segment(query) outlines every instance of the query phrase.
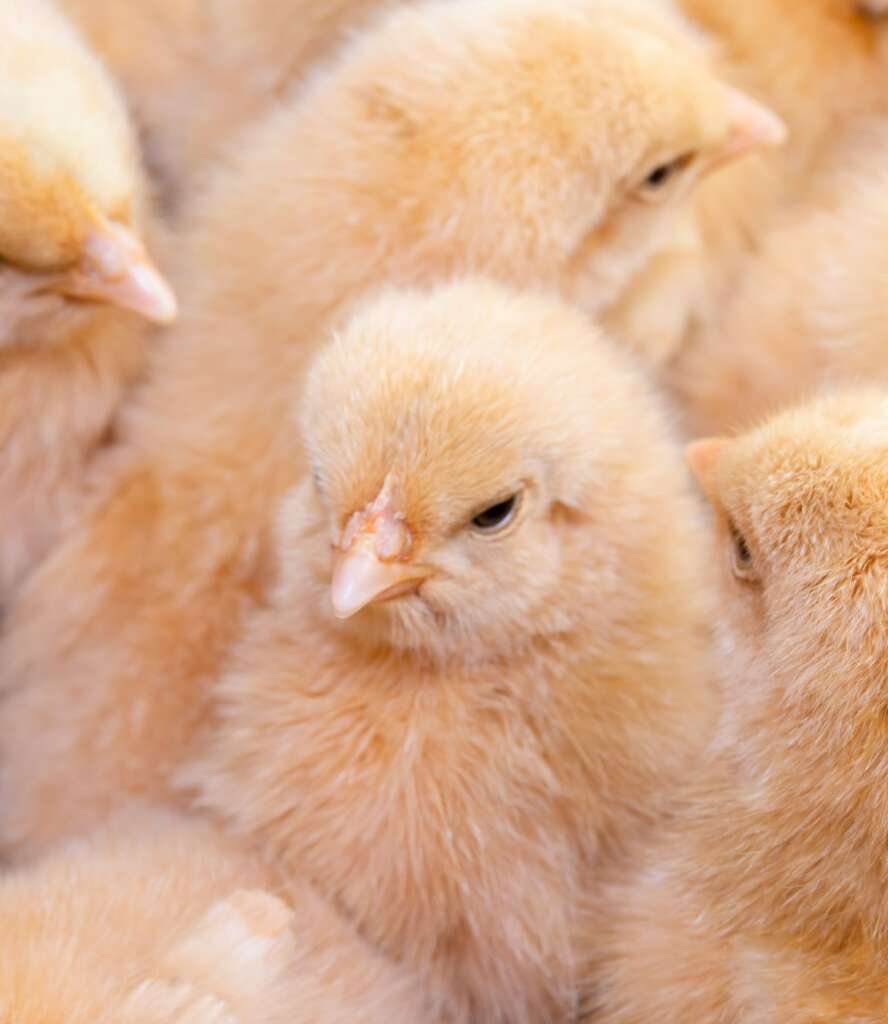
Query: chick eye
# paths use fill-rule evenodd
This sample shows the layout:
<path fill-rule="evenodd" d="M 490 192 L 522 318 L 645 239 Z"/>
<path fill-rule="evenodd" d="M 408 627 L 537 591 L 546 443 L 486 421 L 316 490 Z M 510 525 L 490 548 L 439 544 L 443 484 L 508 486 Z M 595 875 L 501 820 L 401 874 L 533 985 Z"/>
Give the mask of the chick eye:
<path fill-rule="evenodd" d="M 646 176 L 638 187 L 637 192 L 645 198 L 655 198 L 666 192 L 667 188 L 693 160 L 693 153 L 686 153 L 671 161 L 662 163 L 654 167 Z"/>
<path fill-rule="evenodd" d="M 482 533 L 493 533 L 502 529 L 512 521 L 518 504 L 518 495 L 516 494 L 503 501 L 497 503 L 482 511 L 472 519 L 472 526 Z"/>
<path fill-rule="evenodd" d="M 731 539 L 732 545 L 731 550 L 732 568 L 734 575 L 743 580 L 749 580 L 754 578 L 754 561 L 747 541 L 737 528 L 731 524 Z"/>

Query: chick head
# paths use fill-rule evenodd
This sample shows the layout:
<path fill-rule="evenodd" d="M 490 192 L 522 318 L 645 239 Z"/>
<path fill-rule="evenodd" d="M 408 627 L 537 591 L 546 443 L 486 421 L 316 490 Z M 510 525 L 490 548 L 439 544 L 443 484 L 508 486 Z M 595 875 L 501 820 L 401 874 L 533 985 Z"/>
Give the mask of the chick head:
<path fill-rule="evenodd" d="M 398 648 L 422 652 L 435 659 L 484 657 L 517 650 L 530 641 L 579 629 L 596 606 L 618 607 L 620 564 L 639 560 L 636 526 L 652 486 L 647 472 L 661 432 L 658 407 L 642 386 L 632 364 L 593 329 L 582 314 L 549 297 L 515 294 L 491 283 L 467 282 L 442 287 L 429 294 L 389 292 L 364 309 L 316 360 L 307 383 L 303 425 L 311 476 L 284 504 L 280 522 L 282 551 L 291 579 L 313 579 L 321 612 L 347 629 Z"/>
<path fill-rule="evenodd" d="M 0 88 L 0 289 L 21 300 L 50 296 L 106 303 L 134 311 L 156 322 L 169 322 L 177 312 L 173 293 L 149 258 L 140 237 L 142 194 L 137 150 L 124 105 L 105 72 L 61 14 L 43 0 L 28 0 L 28 4 L 7 4 L 0 14 L 0 35 L 4 72 Z"/>
<path fill-rule="evenodd" d="M 451 271 L 490 273 L 519 285 L 546 283 L 560 286 L 591 313 L 611 303 L 656 248 L 669 244 L 674 220 L 702 176 L 754 149 L 781 143 L 786 132 L 781 121 L 762 105 L 722 82 L 713 72 L 703 40 L 664 5 L 642 0 L 575 0 L 554 4 L 546 0 L 442 0 L 401 8 L 353 49 L 346 68 L 337 69 L 335 96 L 317 89 L 318 115 L 335 123 L 345 113 L 352 137 L 339 151 L 336 178 L 353 177 L 362 196 L 374 194 L 379 209 L 367 221 L 395 223 L 401 253 L 415 266 L 417 247 L 451 254 Z"/>
<path fill-rule="evenodd" d="M 838 393 L 784 412 L 738 440 L 713 439 L 693 444 L 687 458 L 714 507 L 725 554 L 721 576 L 724 600 L 723 640 L 729 656 L 723 661 L 744 687 L 754 682 L 800 698 L 816 693 L 822 698 L 840 703 L 842 713 L 871 700 L 873 693 L 860 683 L 862 672 L 881 686 L 888 652 L 888 409 L 888 394 L 864 390 Z M 853 688 L 841 683 L 853 677 Z"/>

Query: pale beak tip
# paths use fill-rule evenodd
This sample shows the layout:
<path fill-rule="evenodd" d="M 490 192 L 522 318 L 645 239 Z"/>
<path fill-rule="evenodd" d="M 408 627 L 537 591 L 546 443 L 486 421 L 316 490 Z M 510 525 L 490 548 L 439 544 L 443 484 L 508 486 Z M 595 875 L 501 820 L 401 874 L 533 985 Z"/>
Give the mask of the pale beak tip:
<path fill-rule="evenodd" d="M 152 322 L 163 325 L 171 324 L 178 317 L 178 304 L 175 294 L 169 284 L 155 268 L 146 264 L 134 266 L 130 274 L 132 287 L 130 308 Z"/>
<path fill-rule="evenodd" d="M 737 154 L 759 147 L 776 147 L 785 143 L 788 137 L 788 128 L 786 122 L 773 110 L 737 89 L 732 89 L 728 92 L 729 118 L 731 126 L 729 149 Z"/>

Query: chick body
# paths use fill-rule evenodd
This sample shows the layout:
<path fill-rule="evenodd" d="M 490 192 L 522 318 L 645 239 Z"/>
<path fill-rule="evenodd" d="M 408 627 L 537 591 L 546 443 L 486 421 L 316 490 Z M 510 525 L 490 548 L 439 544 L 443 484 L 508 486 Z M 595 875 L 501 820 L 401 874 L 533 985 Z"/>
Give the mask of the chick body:
<path fill-rule="evenodd" d="M 689 430 L 699 434 L 737 430 L 785 406 L 840 385 L 885 380 L 888 375 L 888 322 L 885 315 L 885 283 L 882 268 L 888 247 L 888 205 L 884 199 L 888 180 L 883 165 L 888 133 L 888 120 L 874 117 L 853 125 L 775 226 L 721 313 L 721 329 L 691 348 L 677 361 L 673 373 L 675 392 L 680 399 Z"/>
<path fill-rule="evenodd" d="M 281 504 L 277 545 L 283 573 L 267 608 L 256 611 L 218 692 L 218 728 L 185 779 L 199 803 L 264 850 L 287 878 L 309 878 L 380 949 L 415 972 L 434 1000 L 437 1020 L 498 1022 L 572 1019 L 579 1004 L 578 936 L 592 921 L 601 878 L 627 842 L 657 819 L 663 790 L 679 775 L 708 722 L 704 567 L 694 537 L 698 517 L 666 421 L 636 367 L 564 304 L 474 282 L 422 293 L 386 295 L 355 317 L 310 373 L 303 414 L 312 475 Z"/>
<path fill-rule="evenodd" d="M 203 823 L 138 807 L 119 814 L 93 836 L 68 845 L 33 866 L 8 873 L 0 880 L 0 902 L 4 923 L 0 961 L 0 1019 L 6 1024 L 86 1024 L 104 1020 L 134 1024 L 281 1024 L 285 1022 L 422 1020 L 419 1002 L 397 970 L 381 961 L 308 887 L 290 886 L 293 909 L 272 893 L 278 888 L 275 875 L 261 860 Z"/>
<path fill-rule="evenodd" d="M 782 414 L 739 440 L 703 442 L 690 454 L 714 506 L 724 549 L 719 620 L 725 703 L 713 745 L 678 801 L 674 826 L 640 857 L 640 867 L 612 891 L 612 924 L 598 936 L 604 969 L 595 1022 L 719 1020 L 729 1024 L 753 1020 L 787 1024 L 884 1020 L 886 1001 L 885 807 L 883 721 L 886 648 L 884 626 L 888 585 L 884 567 L 888 481 L 883 460 L 888 401 L 882 392 L 846 392 Z"/>
<path fill-rule="evenodd" d="M 648 5 L 577 6 L 489 1 L 419 5 L 403 9 L 314 81 L 312 91 L 278 110 L 244 140 L 242 151 L 219 174 L 190 228 L 186 263 L 194 268 L 181 325 L 158 353 L 151 382 L 120 428 L 126 469 L 113 482 L 111 496 L 41 571 L 20 601 L 0 655 L 0 671 L 9 694 L 0 711 L 4 743 L 0 827 L 6 846 L 25 853 L 102 815 L 129 792 L 163 794 L 171 769 L 190 745 L 206 713 L 207 691 L 245 614 L 273 579 L 277 568 L 267 540 L 275 503 L 305 469 L 290 423 L 293 389 L 317 340 L 347 317 L 356 302 L 384 284 L 420 285 L 477 270 L 515 286 L 550 286 L 598 311 L 633 282 L 646 258 L 671 241 L 670 227 L 695 181 L 679 174 L 664 196 L 647 196 L 650 170 L 693 147 L 704 165 L 772 123 L 713 77 L 704 57 L 677 48 L 675 23 L 641 18 Z M 48 768 L 62 760 L 72 768 L 63 778 Z M 47 768 L 34 764 L 35 735 Z M 78 600 L 59 599 L 73 587 Z"/>
<path fill-rule="evenodd" d="M 98 0 L 60 0 L 64 9 L 80 27 L 126 91 L 138 121 L 150 169 L 162 201 L 170 209 L 186 209 L 207 170 L 237 131 L 257 119 L 301 81 L 308 71 L 381 10 L 395 5 L 395 0 L 262 0 L 219 0 L 211 5 L 193 0 L 150 0 L 136 4 L 108 4 Z"/>
<path fill-rule="evenodd" d="M 137 153 L 124 106 L 107 75 L 65 19 L 45 0 L 0 3 L 0 51 L 3 67 L 0 102 L 0 388 L 2 394 L 0 488 L 4 525 L 0 540 L 0 603 L 7 604 L 27 572 L 46 554 L 81 497 L 88 465 L 106 437 L 116 409 L 140 370 L 145 339 L 143 327 L 107 307 L 121 306 L 163 321 L 174 315 L 173 295 L 150 262 L 137 236 L 144 221 L 144 200 Z"/>

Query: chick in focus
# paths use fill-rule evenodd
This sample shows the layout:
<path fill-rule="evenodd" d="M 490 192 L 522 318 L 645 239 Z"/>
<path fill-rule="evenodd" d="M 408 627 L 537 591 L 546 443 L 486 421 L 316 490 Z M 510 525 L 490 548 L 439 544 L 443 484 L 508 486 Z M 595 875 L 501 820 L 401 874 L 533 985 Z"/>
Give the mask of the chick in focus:
<path fill-rule="evenodd" d="M 0 944 L 0 1020 L 5 1024 L 94 1024 L 99 1021 L 140 1024 L 337 1024 L 345 1020 L 363 1024 L 421 1021 L 421 1006 L 408 981 L 376 955 L 307 887 L 291 886 L 295 911 L 271 893 L 277 886 L 274 874 L 255 857 L 204 824 L 156 811 L 133 809 L 119 815 L 95 835 L 64 847 L 35 865 L 0 877 L 0 906 L 4 923 Z"/>
<path fill-rule="evenodd" d="M 22 4 L 6 0 L 0 4 L 0 51 L 4 73 L 0 85 L 0 447 L 0 497 L 4 524 L 0 539 L 0 606 L 6 606 L 21 580 L 51 546 L 80 494 L 89 462 L 107 434 L 116 409 L 140 368 L 146 337 L 138 322 L 114 312 L 113 306 L 161 323 L 171 320 L 176 310 L 172 292 L 149 258 L 141 240 L 144 201 L 137 154 L 123 105 L 108 77 L 72 29 L 49 3 L 39 0 Z"/>
<path fill-rule="evenodd" d="M 704 170 L 776 139 L 774 118 L 714 77 L 696 39 L 647 4 L 554 5 L 526 0 L 411 4 L 359 40 L 306 90 L 249 133 L 218 175 L 190 226 L 184 263 L 197 269 L 186 290 L 187 317 L 158 354 L 155 373 L 120 428 L 121 451 L 131 460 L 104 501 L 41 569 L 17 605 L 0 652 L 0 673 L 7 691 L 0 713 L 4 760 L 0 781 L 0 835 L 7 851 L 22 855 L 96 820 L 132 792 L 162 796 L 171 772 L 205 722 L 208 690 L 248 609 L 260 598 L 278 570 L 268 534 L 277 502 L 304 471 L 299 443 L 291 430 L 292 392 L 318 339 L 345 320 L 356 303 L 387 283 L 415 286 L 475 270 L 515 286 L 549 286 L 598 310 L 633 283 L 650 253 L 673 242 L 670 227 Z"/>
<path fill-rule="evenodd" d="M 784 413 L 741 439 L 698 442 L 688 457 L 713 505 L 723 548 L 718 624 L 725 707 L 712 749 L 683 796 L 675 823 L 624 886 L 612 892 L 612 925 L 598 936 L 605 969 L 594 1020 L 616 1024 L 769 1021 L 780 1024 L 882 1021 L 888 1004 L 886 866 L 888 802 L 884 785 L 888 764 L 884 735 L 888 594 L 888 470 L 885 457 L 888 434 L 888 397 L 883 391 L 845 392 Z"/>
<path fill-rule="evenodd" d="M 286 877 L 310 880 L 375 946 L 416 973 L 434 1002 L 436 1021 L 527 1022 L 573 1019 L 578 1004 L 577 941 L 598 894 L 599 878 L 627 842 L 657 819 L 662 796 L 693 751 L 708 718 L 704 563 L 695 536 L 697 513 L 663 413 L 635 366 L 574 311 L 554 298 L 527 296 L 475 281 L 421 293 L 388 293 L 359 314 L 319 358 L 310 374 L 302 413 L 310 475 L 282 502 L 277 543 L 283 573 L 267 608 L 256 611 L 217 696 L 219 722 L 205 752 L 184 776 L 198 803 L 266 852 Z"/>

